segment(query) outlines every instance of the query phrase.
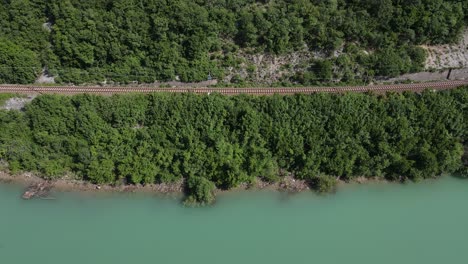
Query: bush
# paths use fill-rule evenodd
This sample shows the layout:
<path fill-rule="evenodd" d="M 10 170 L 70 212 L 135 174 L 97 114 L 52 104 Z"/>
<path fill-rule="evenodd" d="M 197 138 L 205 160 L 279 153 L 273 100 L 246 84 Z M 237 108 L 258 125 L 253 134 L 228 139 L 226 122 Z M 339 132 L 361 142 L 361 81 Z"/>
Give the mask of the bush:
<path fill-rule="evenodd" d="M 468 166 L 463 166 L 461 167 L 453 174 L 457 177 L 461 178 L 468 179 Z"/>
<path fill-rule="evenodd" d="M 187 182 L 187 197 L 183 204 L 188 206 L 201 205 L 206 205 L 213 204 L 215 200 L 214 192 L 216 187 L 211 181 L 205 178 L 201 177 L 194 176 L 189 178 Z"/>
<path fill-rule="evenodd" d="M 317 176 L 310 178 L 308 181 L 311 188 L 319 193 L 330 193 L 335 191 L 337 186 L 337 181 L 334 177 L 326 176 Z"/>

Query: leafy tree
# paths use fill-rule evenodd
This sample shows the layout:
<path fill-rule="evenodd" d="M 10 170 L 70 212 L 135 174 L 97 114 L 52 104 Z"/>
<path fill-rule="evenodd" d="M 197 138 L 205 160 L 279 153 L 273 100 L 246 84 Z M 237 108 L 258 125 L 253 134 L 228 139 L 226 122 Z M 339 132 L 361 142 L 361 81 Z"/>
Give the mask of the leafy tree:
<path fill-rule="evenodd" d="M 0 38 L 0 83 L 16 83 L 25 84 L 34 82 L 41 72 L 41 64 L 36 54 L 32 51 L 3 38 Z"/>

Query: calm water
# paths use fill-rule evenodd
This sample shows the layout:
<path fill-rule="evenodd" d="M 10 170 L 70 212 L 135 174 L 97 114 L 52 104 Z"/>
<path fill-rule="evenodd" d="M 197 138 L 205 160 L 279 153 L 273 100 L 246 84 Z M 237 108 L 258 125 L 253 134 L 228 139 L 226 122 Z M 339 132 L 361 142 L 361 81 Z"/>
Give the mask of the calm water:
<path fill-rule="evenodd" d="M 23 263 L 71 264 L 96 263 L 272 263 L 373 263 L 467 263 L 468 257 L 468 181 L 447 178 L 439 181 L 407 185 L 388 184 L 344 187 L 335 195 L 320 197 L 310 193 L 288 196 L 273 192 L 233 193 L 220 197 L 214 208 L 190 209 L 181 207 L 176 199 L 154 197 L 139 195 L 118 195 L 90 197 L 77 194 L 57 194 L 58 199 L 53 201 L 24 201 L 19 199 L 21 189 L 13 186 L 0 186 L 0 263 L 10 264 Z"/>

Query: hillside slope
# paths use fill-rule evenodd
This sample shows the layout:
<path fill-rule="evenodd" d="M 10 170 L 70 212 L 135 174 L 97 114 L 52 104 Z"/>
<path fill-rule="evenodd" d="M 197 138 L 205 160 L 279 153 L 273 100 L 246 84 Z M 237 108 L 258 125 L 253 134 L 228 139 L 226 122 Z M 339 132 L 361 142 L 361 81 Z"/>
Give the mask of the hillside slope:
<path fill-rule="evenodd" d="M 273 83 L 310 85 L 334 82 L 349 83 L 367 82 L 376 77 L 392 77 L 425 69 L 426 51 L 419 46 L 457 43 L 468 20 L 468 2 L 456 0 L 426 0 L 412 1 L 390 0 L 285 0 L 267 1 L 242 0 L 236 1 L 214 0 L 193 1 L 189 0 L 114 0 L 76 1 L 31 0 L 11 1 L 7 0 L 0 7 L 0 83 L 32 83 L 40 76 L 54 76 L 56 82 L 73 83 L 112 82 L 116 83 L 168 81 L 197 82 L 211 77 L 233 85 Z"/>

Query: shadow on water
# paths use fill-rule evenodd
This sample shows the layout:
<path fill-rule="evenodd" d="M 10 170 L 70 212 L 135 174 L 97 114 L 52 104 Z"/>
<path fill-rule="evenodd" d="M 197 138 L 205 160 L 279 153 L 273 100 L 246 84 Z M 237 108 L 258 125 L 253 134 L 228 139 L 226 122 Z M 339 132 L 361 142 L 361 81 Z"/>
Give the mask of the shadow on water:
<path fill-rule="evenodd" d="M 297 195 L 297 193 L 296 192 L 282 191 L 280 192 L 279 193 L 279 201 L 282 203 L 286 203 L 290 201 L 293 197 Z"/>
<path fill-rule="evenodd" d="M 308 192 L 306 191 L 300 191 L 302 192 L 294 191 L 287 191 L 281 190 L 283 191 L 278 191 L 278 198 L 279 202 L 284 203 L 288 203 L 300 195 L 305 195 L 303 194 Z M 320 194 L 313 191 L 308 191 L 309 194 L 318 197 L 322 196 L 326 196 L 326 194 Z"/>
<path fill-rule="evenodd" d="M 468 167 L 465 168 L 457 170 L 455 173 L 453 173 L 452 177 L 463 180 L 468 180 Z"/>

